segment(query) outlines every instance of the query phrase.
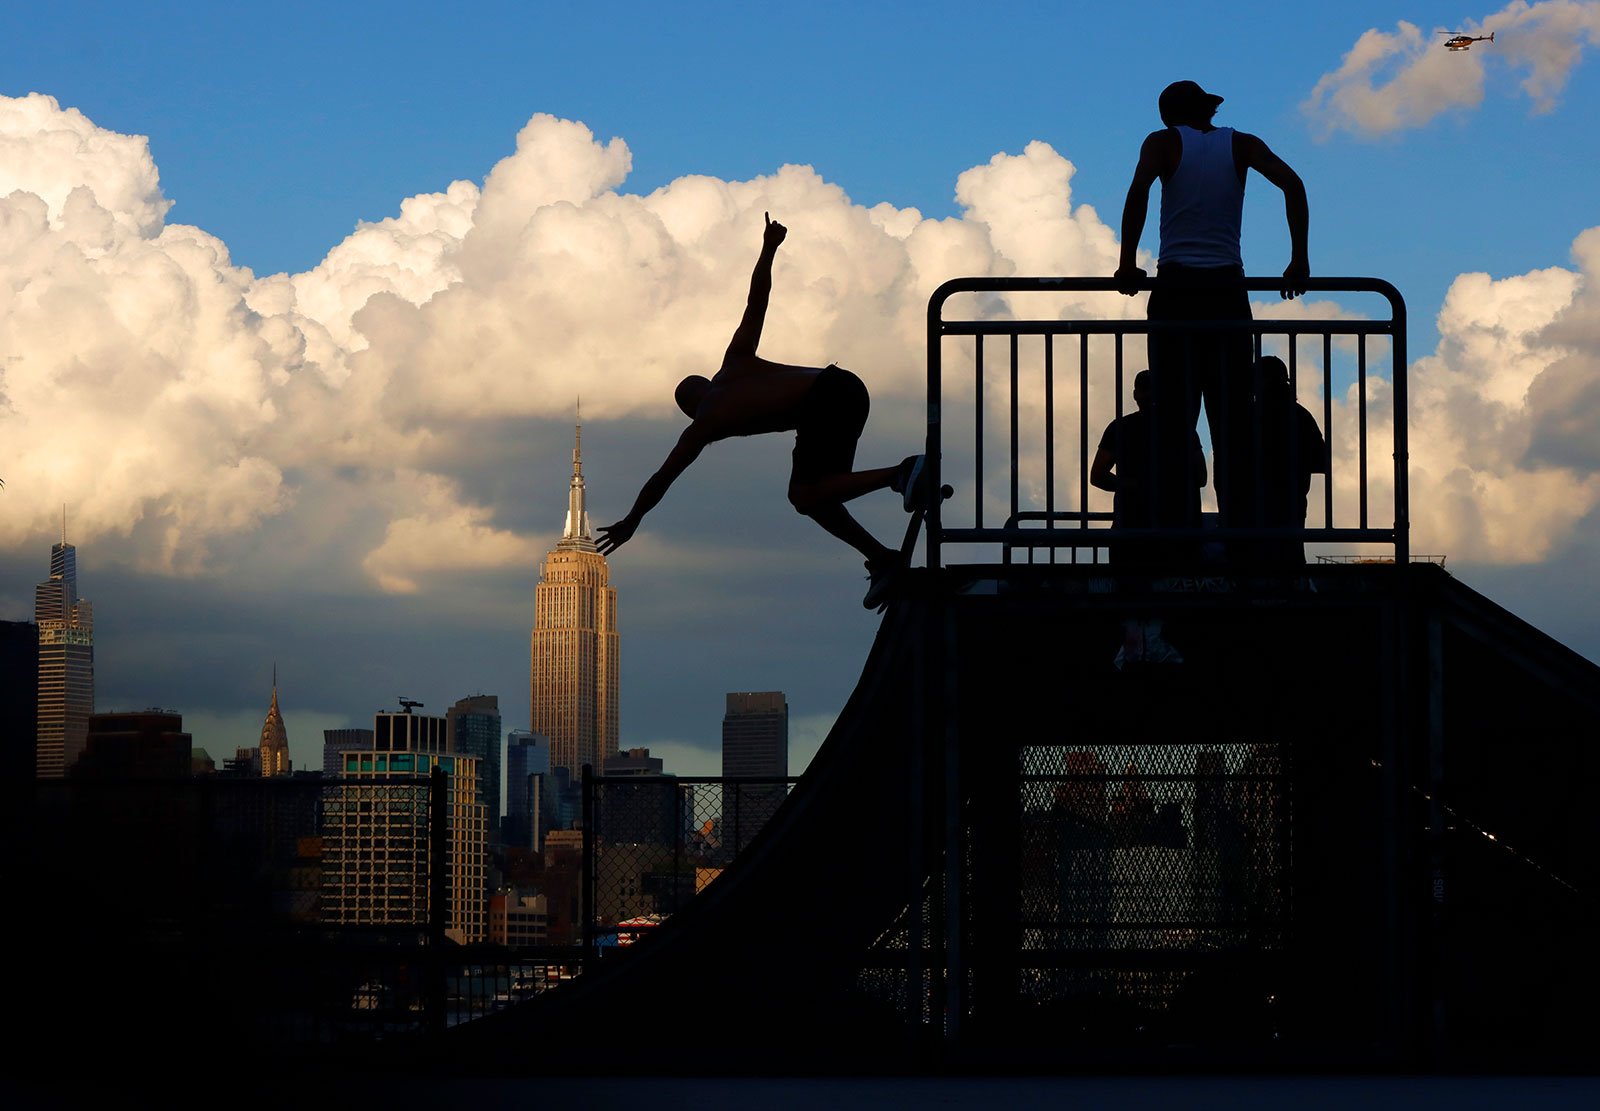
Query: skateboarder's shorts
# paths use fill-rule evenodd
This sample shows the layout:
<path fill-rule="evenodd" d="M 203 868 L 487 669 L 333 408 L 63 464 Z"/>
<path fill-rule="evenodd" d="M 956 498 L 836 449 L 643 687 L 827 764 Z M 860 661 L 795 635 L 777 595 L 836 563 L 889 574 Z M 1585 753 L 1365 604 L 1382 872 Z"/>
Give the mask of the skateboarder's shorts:
<path fill-rule="evenodd" d="M 870 404 L 868 392 L 863 382 L 851 372 L 834 364 L 821 370 L 800 406 L 792 459 L 791 481 L 805 482 L 852 471 L 857 443 L 867 420 Z"/>

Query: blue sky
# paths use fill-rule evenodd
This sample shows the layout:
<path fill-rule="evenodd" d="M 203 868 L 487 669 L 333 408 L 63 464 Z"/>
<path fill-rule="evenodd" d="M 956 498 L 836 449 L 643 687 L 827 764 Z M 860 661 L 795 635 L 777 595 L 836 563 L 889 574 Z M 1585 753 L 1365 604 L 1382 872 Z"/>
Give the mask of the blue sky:
<path fill-rule="evenodd" d="M 954 4 L 809 4 L 791 11 L 746 4 L 281 4 L 249 6 L 60 3 L 33 9 L 0 44 L 0 96 L 48 95 L 110 134 L 147 136 L 170 226 L 201 228 L 258 278 L 309 273 L 362 224 L 398 216 L 402 199 L 484 181 L 537 112 L 587 125 L 599 146 L 618 136 L 632 157 L 625 178 L 595 190 L 642 197 L 691 176 L 747 184 L 800 164 L 862 209 L 885 203 L 937 220 L 962 218 L 957 177 L 1041 140 L 1072 165 L 1071 198 L 1114 229 L 1140 140 L 1157 125 L 1155 96 L 1166 81 L 1187 76 L 1228 98 L 1217 121 L 1257 133 L 1304 176 L 1311 197 L 1313 272 L 1389 278 L 1409 300 L 1413 357 L 1432 356 L 1467 387 L 1439 394 L 1437 437 L 1460 437 L 1460 396 L 1491 391 L 1494 354 L 1474 353 L 1473 317 L 1591 287 L 1524 277 L 1574 266 L 1573 240 L 1599 220 L 1592 153 L 1574 143 L 1600 111 L 1593 3 L 1576 5 L 1577 30 L 1538 34 L 1580 46 L 1539 111 L 1521 85 L 1525 23 L 1446 63 L 1483 68 L 1482 101 L 1451 105 L 1453 73 L 1436 64 L 1409 92 L 1382 83 L 1410 62 L 1401 54 L 1377 70 L 1377 98 L 1443 104 L 1399 130 L 1338 123 L 1331 99 L 1303 108 L 1366 32 L 1414 24 L 1438 56 L 1434 30 L 1523 17 L 1511 9 L 1435 4 Z M 452 424 L 447 435 L 496 445 L 477 454 L 434 447 L 391 474 L 280 443 L 258 470 L 228 469 L 259 507 L 222 527 L 191 486 L 135 490 L 125 520 L 103 506 L 85 513 L 79 561 L 101 622 L 101 689 L 116 705 L 171 704 L 214 731 L 196 740 L 226 754 L 265 710 L 264 677 L 278 658 L 296 760 L 306 761 L 320 727 L 355 721 L 401 692 L 439 705 L 476 690 L 501 691 L 508 727 L 523 724 L 531 562 L 560 528 L 571 421 L 558 403 L 493 395 L 478 421 Z M 734 521 L 744 504 L 781 490 L 782 458 L 742 446 L 650 519 L 663 548 L 631 547 L 612 561 L 624 606 L 624 740 L 680 754 L 713 746 L 722 690 L 784 686 L 797 716 L 821 729 L 847 696 L 874 624 L 856 607 L 857 565 L 793 522 L 785 505 Z M 1586 508 L 1576 521 L 1509 516 L 1503 530 L 1549 529 L 1548 545 L 1462 549 L 1463 577 L 1597 659 L 1600 655 L 1595 607 L 1561 602 L 1587 585 L 1585 552 L 1600 526 Z M 586 433 L 594 522 L 615 520 L 676 430 L 653 370 L 598 396 Z M 458 580 L 417 578 L 399 595 L 376 552 L 420 499 L 438 524 L 466 505 L 506 553 L 462 616 Z M 0 457 L 13 508 L 0 542 L 0 617 L 19 618 L 48 554 L 50 505 L 94 499 L 29 471 L 29 457 Z M 737 600 L 687 624 L 681 610 L 706 583 L 671 571 L 707 520 L 741 532 L 747 566 Z M 287 442 L 286 413 L 307 426 L 318 419 L 303 396 L 268 392 L 196 435 L 243 444 Z M 1554 493 L 1537 466 L 1516 459 L 1472 479 L 1494 504 L 1532 504 L 1592 488 L 1589 465 L 1569 465 Z M 1274 274 L 1288 260 L 1280 196 L 1258 179 L 1249 192 L 1244 255 L 1252 273 Z M 873 414 L 895 459 L 915 432 L 915 404 L 889 388 Z M 1512 283 L 1469 295 L 1443 339 L 1434 317 L 1463 273 Z M 837 326 L 847 366 L 886 361 L 882 337 Z M 747 613 L 763 613 L 771 659 L 737 674 L 758 652 L 729 630 Z M 541 399 L 591 392 L 576 373 L 526 384 Z M 161 662 L 117 618 L 163 621 Z M 320 622 L 383 628 L 356 645 Z M 48 342 L 34 337 L 8 357 L 48 361 Z M 438 646 L 394 647 L 418 627 L 437 631 Z M 1507 436 L 1538 436 L 1542 415 L 1514 419 Z M 195 535 L 209 545 L 206 562 L 175 559 Z M 742 284 L 749 262 L 729 254 L 728 288 Z M 812 591 L 837 591 L 820 609 L 790 603 Z M 759 477 L 749 488 L 724 485 L 742 463 Z M 218 467 L 218 459 L 182 457 L 165 469 Z M 260 554 L 285 545 L 277 581 Z M 187 618 L 170 617 L 174 595 L 195 600 Z M 605 285 L 604 268 L 582 270 L 582 281 Z M 318 655 L 337 641 L 345 663 Z"/>
<path fill-rule="evenodd" d="M 280 4 L 225 8 L 189 3 L 44 5 L 0 49 L 7 93 L 48 92 L 110 130 L 149 135 L 175 221 L 196 224 L 227 241 L 237 262 L 262 273 L 308 269 L 358 222 L 393 215 L 398 198 L 483 175 L 534 111 L 584 121 L 599 137 L 623 136 L 635 154 L 627 191 L 647 192 L 685 173 L 744 180 L 789 161 L 812 165 L 863 205 L 886 201 L 937 217 L 953 214 L 952 182 L 960 170 L 1042 138 L 1077 165 L 1076 193 L 1113 220 L 1142 134 L 1156 126 L 1154 91 L 1184 75 L 1228 97 L 1218 121 L 1257 132 L 1303 173 L 1312 193 L 1314 262 L 1322 272 L 1382 274 L 1426 310 L 1441 297 L 1445 278 L 1472 267 L 1503 275 L 1562 260 L 1594 192 L 1572 143 L 1574 124 L 1600 104 L 1600 71 L 1578 66 L 1556 112 L 1532 115 L 1508 71 L 1491 71 L 1484 106 L 1394 138 L 1319 140 L 1300 108 L 1314 84 L 1368 28 L 1390 29 L 1403 18 L 1430 32 L 1488 14 L 1455 4 L 1346 4 L 1306 7 L 1269 3 L 1114 5 L 1076 4 L 814 3 L 775 15 L 771 5 L 620 3 L 590 10 L 574 4 Z M 1250 234 L 1265 267 L 1282 235 L 1269 220 Z"/>

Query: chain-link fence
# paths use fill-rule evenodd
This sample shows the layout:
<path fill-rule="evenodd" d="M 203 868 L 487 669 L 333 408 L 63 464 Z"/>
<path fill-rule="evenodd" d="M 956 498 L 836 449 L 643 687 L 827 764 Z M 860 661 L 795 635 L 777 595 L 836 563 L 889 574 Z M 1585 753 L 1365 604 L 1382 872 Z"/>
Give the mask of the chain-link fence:
<path fill-rule="evenodd" d="M 1089 995 L 1148 1010 L 1167 1009 L 1180 993 L 1203 979 L 1208 965 L 1224 954 L 1252 954 L 1252 960 L 1286 945 L 1290 911 L 1288 880 L 1290 805 L 1281 744 L 1232 744 L 1211 746 L 1167 745 L 1028 746 L 1022 749 L 1019 787 L 1021 818 L 1017 901 L 1022 993 L 1042 1002 Z"/>
<path fill-rule="evenodd" d="M 590 939 L 596 948 L 626 947 L 683 906 L 728 868 L 771 820 L 797 780 L 792 777 L 685 778 L 644 776 L 590 776 L 586 782 L 585 874 L 588 879 L 587 919 Z"/>
<path fill-rule="evenodd" d="M 946 1025 L 928 1009 L 953 989 L 946 966 L 950 929 L 960 930 L 966 954 L 959 993 L 963 1015 L 982 1016 L 992 1028 L 1002 1013 L 1082 1037 L 1123 1038 L 1158 1027 L 1178 1031 L 1210 1014 L 1219 1022 L 1249 1010 L 1255 1033 L 1269 1032 L 1275 995 L 1270 971 L 1291 942 L 1291 801 L 1285 744 L 1029 745 L 1019 748 L 1013 793 L 984 792 L 964 806 L 966 858 L 961 876 L 959 924 L 947 919 L 947 879 L 941 866 L 928 877 L 921 902 L 909 907 L 873 943 L 857 978 L 858 991 L 913 1022 Z"/>

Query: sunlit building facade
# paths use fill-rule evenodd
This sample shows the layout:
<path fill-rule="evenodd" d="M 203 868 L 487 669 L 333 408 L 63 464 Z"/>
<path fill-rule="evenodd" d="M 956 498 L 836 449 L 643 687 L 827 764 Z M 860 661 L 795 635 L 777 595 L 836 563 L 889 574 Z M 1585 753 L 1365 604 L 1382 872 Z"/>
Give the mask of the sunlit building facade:
<path fill-rule="evenodd" d="M 94 658 L 92 606 L 77 595 L 76 546 L 67 543 L 64 518 L 62 540 L 51 548 L 50 577 L 35 588 L 35 623 L 38 627 L 37 731 L 35 773 L 40 778 L 61 778 L 78 759 L 86 745 L 89 718 L 94 712 Z"/>
<path fill-rule="evenodd" d="M 530 665 L 531 730 L 550 738 L 552 768 L 564 768 L 575 782 L 586 764 L 601 772 L 604 756 L 618 749 L 619 636 L 617 631 L 615 590 L 608 585 L 608 565 L 591 538 L 581 466 L 581 423 L 577 430 L 565 528 L 558 545 L 546 555 L 535 599 L 535 624 L 531 634 Z"/>
<path fill-rule="evenodd" d="M 323 920 L 332 925 L 424 928 L 433 918 L 430 874 L 432 869 L 431 820 L 445 819 L 449 841 L 446 857 L 447 907 L 443 918 L 446 936 L 460 943 L 482 942 L 487 937 L 488 821 L 479 783 L 479 759 L 447 752 L 445 718 L 425 715 L 381 712 L 375 715 L 371 749 L 344 751 L 340 782 L 326 794 L 323 824 Z M 436 767 L 446 774 L 446 814 L 434 815 L 428 801 L 428 786 L 415 780 L 428 778 Z"/>

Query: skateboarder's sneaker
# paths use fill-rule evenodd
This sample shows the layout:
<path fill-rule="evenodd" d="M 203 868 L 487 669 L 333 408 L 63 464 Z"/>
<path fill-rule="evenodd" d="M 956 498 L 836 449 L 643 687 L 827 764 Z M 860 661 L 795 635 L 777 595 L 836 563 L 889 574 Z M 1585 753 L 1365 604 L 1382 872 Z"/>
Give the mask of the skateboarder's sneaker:
<path fill-rule="evenodd" d="M 904 565 L 897 561 L 893 562 L 877 563 L 867 560 L 866 567 L 870 581 L 863 603 L 864 608 L 881 612 L 887 605 L 888 596 L 894 582 Z"/>
<path fill-rule="evenodd" d="M 909 512 L 926 505 L 928 501 L 928 469 L 925 455 L 908 456 L 902 461 L 891 484 L 891 488 L 902 495 L 904 509 Z"/>

